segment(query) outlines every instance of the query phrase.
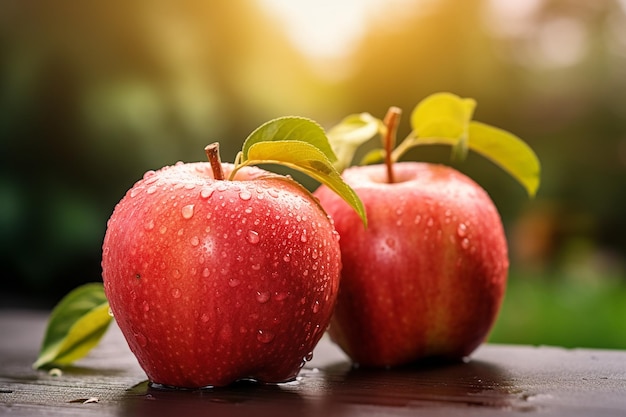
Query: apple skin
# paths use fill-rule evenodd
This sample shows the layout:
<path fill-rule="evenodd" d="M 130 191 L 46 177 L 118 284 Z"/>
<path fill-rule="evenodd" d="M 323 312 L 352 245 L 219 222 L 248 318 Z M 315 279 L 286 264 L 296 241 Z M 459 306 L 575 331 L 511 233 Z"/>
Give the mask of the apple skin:
<path fill-rule="evenodd" d="M 150 171 L 127 192 L 109 219 L 103 245 L 102 272 L 105 291 L 112 312 L 130 348 L 152 383 L 175 387 L 190 388 L 227 385 L 242 378 L 268 383 L 278 383 L 294 379 L 327 327 L 336 301 L 341 264 L 338 236 L 328 216 L 309 193 L 291 180 L 253 167 L 242 168 L 233 181 L 215 180 L 209 163 L 181 163 L 155 171 Z M 226 177 L 232 170 L 232 164 L 222 164 Z"/>
<path fill-rule="evenodd" d="M 337 304 L 329 330 L 332 339 L 359 365 L 375 367 L 393 367 L 428 359 L 459 360 L 471 354 L 485 339 L 495 320 L 504 295 L 509 264 L 506 239 L 500 217 L 495 206 L 485 191 L 471 179 L 450 167 L 429 163 L 403 162 L 394 164 L 396 183 L 386 184 L 386 169 L 384 165 L 353 167 L 343 172 L 344 180 L 353 188 L 364 204 L 368 218 L 368 229 L 364 228 L 356 214 L 326 187 L 320 187 L 314 194 L 332 218 L 339 233 L 343 267 Z"/>

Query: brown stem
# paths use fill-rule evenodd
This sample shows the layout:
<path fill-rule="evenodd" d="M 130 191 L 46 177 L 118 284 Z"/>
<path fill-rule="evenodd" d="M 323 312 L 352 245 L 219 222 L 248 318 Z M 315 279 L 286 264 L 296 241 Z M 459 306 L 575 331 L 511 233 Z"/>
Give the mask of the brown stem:
<path fill-rule="evenodd" d="M 215 142 L 205 147 L 205 152 L 210 163 L 212 169 L 213 175 L 216 180 L 224 180 L 224 174 L 221 162 L 219 151 L 219 142 Z"/>
<path fill-rule="evenodd" d="M 386 133 L 383 139 L 383 143 L 385 151 L 385 162 L 387 173 L 387 183 L 395 183 L 393 168 L 392 152 L 395 145 L 397 129 L 402 111 L 399 107 L 391 106 L 387 112 L 383 121 L 386 128 Z"/>

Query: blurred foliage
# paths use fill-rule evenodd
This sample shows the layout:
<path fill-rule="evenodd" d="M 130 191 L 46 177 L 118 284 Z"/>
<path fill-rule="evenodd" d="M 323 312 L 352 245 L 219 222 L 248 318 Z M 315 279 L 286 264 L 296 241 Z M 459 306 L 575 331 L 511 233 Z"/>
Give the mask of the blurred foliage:
<path fill-rule="evenodd" d="M 614 277 L 610 279 L 587 281 L 573 280 L 565 276 L 540 278 L 536 276 L 523 276 L 515 275 L 510 278 L 509 286 L 500 315 L 489 338 L 489 342 L 496 343 L 542 345 L 553 345 L 567 347 L 626 349 L 626 291 L 626 285 L 623 281 Z"/>
<path fill-rule="evenodd" d="M 474 154 L 455 167 L 475 178 L 492 196 L 501 213 L 509 237 L 513 275 L 544 277 L 532 281 L 533 286 L 549 285 L 527 297 L 552 303 L 551 291 L 560 294 L 571 286 L 553 284 L 554 276 L 583 277 L 590 282 L 626 277 L 626 100 L 626 3 L 622 0 L 539 0 L 524 2 L 512 0 L 411 0 L 382 2 L 368 15 L 366 34 L 343 56 L 316 60 L 304 54 L 286 34 L 282 22 L 263 5 L 269 0 L 235 0 L 228 2 L 182 1 L 82 2 L 38 0 L 0 3 L 0 258 L 6 290 L 0 298 L 0 306 L 20 304 L 20 298 L 40 301 L 46 308 L 79 284 L 100 279 L 100 249 L 107 219 L 119 198 L 145 171 L 181 160 L 204 160 L 203 146 L 219 139 L 224 161 L 231 161 L 248 133 L 264 122 L 277 116 L 300 115 L 315 119 L 328 129 L 348 114 L 365 111 L 381 118 L 392 104 L 405 110 L 398 137 L 409 134 L 407 115 L 419 99 L 439 90 L 477 99 L 476 119 L 512 131 L 530 144 L 540 157 L 543 169 L 542 184 L 536 199 L 528 202 L 523 189 L 491 163 Z M 411 151 L 405 158 L 450 163 L 449 149 L 426 147 Z M 328 22 L 319 23 L 319 34 L 333 30 L 333 3 L 326 2 Z M 510 289 L 522 298 L 531 293 L 520 278 Z"/>

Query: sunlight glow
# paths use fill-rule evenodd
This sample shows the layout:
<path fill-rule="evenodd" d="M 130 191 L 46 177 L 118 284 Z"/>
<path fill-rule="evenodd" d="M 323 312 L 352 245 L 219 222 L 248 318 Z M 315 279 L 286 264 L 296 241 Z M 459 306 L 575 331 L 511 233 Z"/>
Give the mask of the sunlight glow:
<path fill-rule="evenodd" d="M 343 72 L 347 71 L 347 58 L 355 49 L 365 34 L 372 19 L 380 15 L 397 9 L 399 5 L 408 4 L 410 0 L 262 0 L 258 0 L 260 5 L 284 25 L 287 35 L 298 49 L 313 62 L 321 67 L 330 64 L 334 65 L 332 70 L 335 78 L 340 78 L 343 65 Z"/>

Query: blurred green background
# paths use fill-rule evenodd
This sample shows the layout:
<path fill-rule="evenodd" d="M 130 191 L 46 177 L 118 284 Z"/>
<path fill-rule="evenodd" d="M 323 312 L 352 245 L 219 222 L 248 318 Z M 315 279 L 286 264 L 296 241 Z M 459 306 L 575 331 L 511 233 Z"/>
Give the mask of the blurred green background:
<path fill-rule="evenodd" d="M 446 91 L 477 99 L 476 119 L 514 132 L 534 147 L 543 165 L 542 185 L 535 200 L 528 200 L 521 187 L 488 161 L 474 155 L 455 167 L 473 177 L 490 193 L 502 215 L 510 245 L 511 275 L 505 302 L 491 340 L 499 342 L 626 348 L 626 0 L 280 0 L 84 2 L 38 0 L 0 3 L 0 260 L 2 280 L 0 307 L 51 307 L 62 295 L 81 283 L 100 280 L 100 250 L 107 218 L 122 195 L 145 171 L 177 162 L 204 160 L 203 146 L 215 140 L 222 142 L 222 160 L 231 161 L 248 133 L 267 120 L 284 115 L 310 116 L 328 128 L 350 113 L 366 111 L 382 118 L 389 105 L 401 106 L 407 115 L 416 103 L 431 92 Z M 434 147 L 411 151 L 407 158 L 449 163 L 449 149 Z M 402 139 L 410 130 L 405 116 L 398 135 Z"/>

